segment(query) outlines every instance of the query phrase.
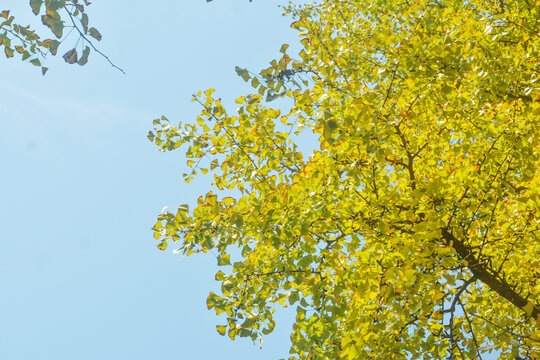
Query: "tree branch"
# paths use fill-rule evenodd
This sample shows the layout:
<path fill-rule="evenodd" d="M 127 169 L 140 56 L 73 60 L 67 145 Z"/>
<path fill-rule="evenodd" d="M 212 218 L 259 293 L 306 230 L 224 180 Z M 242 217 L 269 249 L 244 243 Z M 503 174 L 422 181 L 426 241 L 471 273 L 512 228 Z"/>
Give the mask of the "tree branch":
<path fill-rule="evenodd" d="M 483 264 L 475 255 L 472 248 L 454 236 L 447 228 L 442 228 L 442 235 L 447 244 L 455 249 L 459 257 L 467 263 L 467 266 L 472 273 L 474 277 L 478 279 L 488 286 L 492 290 L 525 312 L 530 317 L 537 319 L 540 313 L 540 307 L 535 303 L 531 311 L 527 311 L 524 309 L 529 302 L 513 289 L 514 288 L 503 279 L 500 279 L 485 268 Z"/>

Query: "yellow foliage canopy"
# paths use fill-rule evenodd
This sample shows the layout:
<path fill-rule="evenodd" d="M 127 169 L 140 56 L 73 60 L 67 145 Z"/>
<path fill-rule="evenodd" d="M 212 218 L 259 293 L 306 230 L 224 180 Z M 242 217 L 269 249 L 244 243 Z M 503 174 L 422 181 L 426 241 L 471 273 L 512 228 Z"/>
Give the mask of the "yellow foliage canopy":
<path fill-rule="evenodd" d="M 287 9 L 299 31 L 303 48 L 296 60 L 282 47 L 283 56 L 257 75 L 237 67 L 239 75 L 254 86 L 256 92 L 237 99 L 238 111 L 231 116 L 210 90 L 193 98 L 204 107 L 196 124 L 171 125 L 165 117 L 155 120 L 156 130 L 148 135 L 163 150 L 174 150 L 186 143 L 191 171 L 186 180 L 210 168 L 218 191 L 200 198 L 193 212 L 183 205 L 177 212 L 160 215 L 155 230 L 162 249 L 170 241 L 180 242 L 179 251 L 188 255 L 214 249 L 223 268 L 215 277 L 222 282 L 222 294 L 209 294 L 208 307 L 226 315 L 226 323 L 218 327 L 219 333 L 256 339 L 274 329 L 273 309 L 290 304 L 298 309 L 292 335 L 291 357 L 303 359 L 473 359 L 496 350 L 502 359 L 536 358 L 540 343 L 536 320 L 540 315 L 539 162 L 540 93 L 540 2 L 533 0 L 441 0 L 437 1 L 333 0 Z M 320 139 L 315 152 L 301 154 L 293 136 L 308 128 Z M 293 100 L 293 107 L 286 115 L 268 105 L 279 96 Z M 218 195 L 229 188 L 237 191 L 235 198 Z"/>

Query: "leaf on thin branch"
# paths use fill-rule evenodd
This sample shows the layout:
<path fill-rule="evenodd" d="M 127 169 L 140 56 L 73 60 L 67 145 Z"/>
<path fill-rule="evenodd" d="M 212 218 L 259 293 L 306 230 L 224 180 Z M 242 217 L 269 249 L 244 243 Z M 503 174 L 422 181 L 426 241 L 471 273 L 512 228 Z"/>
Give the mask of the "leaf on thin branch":
<path fill-rule="evenodd" d="M 96 28 L 93 27 L 88 30 L 88 31 L 90 35 L 91 36 L 97 40 L 100 41 L 102 38 L 102 36 Z"/>
<path fill-rule="evenodd" d="M 73 48 L 64 54 L 63 57 L 66 62 L 70 64 L 73 64 L 77 62 L 77 52 L 75 48 Z"/>
<path fill-rule="evenodd" d="M 88 57 L 90 52 L 90 48 L 87 46 L 86 46 L 81 57 L 77 63 L 81 66 L 85 65 L 88 61 Z"/>

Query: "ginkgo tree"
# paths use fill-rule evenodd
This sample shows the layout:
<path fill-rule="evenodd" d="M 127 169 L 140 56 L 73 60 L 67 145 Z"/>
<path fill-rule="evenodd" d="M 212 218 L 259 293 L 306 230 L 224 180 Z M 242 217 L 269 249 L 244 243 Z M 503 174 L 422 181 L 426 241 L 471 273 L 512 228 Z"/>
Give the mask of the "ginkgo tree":
<path fill-rule="evenodd" d="M 258 339 L 275 328 L 274 312 L 281 307 L 294 306 L 297 312 L 291 335 L 291 359 L 487 359 L 486 354 L 503 359 L 532 359 L 540 357 L 540 185 L 539 162 L 540 92 L 540 1 L 534 0 L 329 0 L 318 3 L 285 8 L 301 38 L 302 49 L 298 56 L 288 54 L 284 44 L 281 57 L 257 74 L 237 67 L 239 75 L 253 86 L 254 92 L 238 98 L 236 111 L 230 111 L 211 89 L 193 96 L 203 109 L 196 121 L 174 124 L 165 117 L 158 119 L 148 137 L 164 151 L 185 147 L 189 170 L 185 175 L 186 182 L 207 172 L 214 177 L 214 190 L 198 198 L 195 209 L 182 204 L 176 213 L 162 213 L 154 227 L 160 250 L 178 242 L 177 252 L 187 255 L 211 251 L 217 253 L 221 293 L 210 293 L 206 304 L 224 320 L 216 329 L 221 335 Z M 314 133 L 313 151 L 300 151 L 297 135 L 306 130 Z M 283 110 L 284 101 L 271 102 L 278 97 L 292 102 L 291 109 Z"/>
<path fill-rule="evenodd" d="M 101 33 L 96 28 L 89 25 L 89 19 L 85 6 L 91 5 L 89 1 L 85 0 L 29 0 L 29 6 L 34 15 L 40 15 L 42 24 L 53 34 L 54 38 L 42 38 L 36 30 L 27 25 L 22 25 L 17 22 L 15 17 L 10 10 L 0 9 L 0 47 L 8 59 L 18 56 L 23 60 L 41 68 L 43 75 L 47 72 L 48 68 L 42 65 L 48 54 L 57 55 L 60 45 L 74 32 L 78 37 L 74 47 L 66 51 L 63 55 L 63 59 L 70 64 L 85 65 L 92 49 L 101 55 L 114 67 L 123 72 L 121 68 L 113 64 L 106 55 L 96 48 L 94 41 L 100 41 L 102 37 Z"/>

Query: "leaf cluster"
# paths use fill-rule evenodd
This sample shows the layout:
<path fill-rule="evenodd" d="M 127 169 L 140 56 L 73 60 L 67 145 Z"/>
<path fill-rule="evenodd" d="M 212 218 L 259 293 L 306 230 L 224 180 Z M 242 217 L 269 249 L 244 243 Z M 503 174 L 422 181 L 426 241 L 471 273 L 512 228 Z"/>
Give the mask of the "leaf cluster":
<path fill-rule="evenodd" d="M 63 58 L 69 64 L 85 65 L 92 49 L 109 59 L 94 47 L 93 40 L 101 41 L 102 36 L 96 28 L 89 26 L 89 20 L 85 6 L 91 5 L 87 0 L 30 0 L 30 7 L 35 15 L 41 15 L 42 24 L 47 27 L 54 37 L 43 39 L 29 26 L 23 26 L 15 22 L 15 17 L 11 15 L 9 10 L 1 11 L 0 16 L 0 46 L 4 46 L 4 54 L 9 58 L 19 55 L 23 61 L 27 60 L 32 64 L 41 68 L 43 75 L 49 69 L 41 64 L 48 54 L 57 55 L 60 46 L 74 30 L 78 36 L 75 46 L 64 53 Z"/>

